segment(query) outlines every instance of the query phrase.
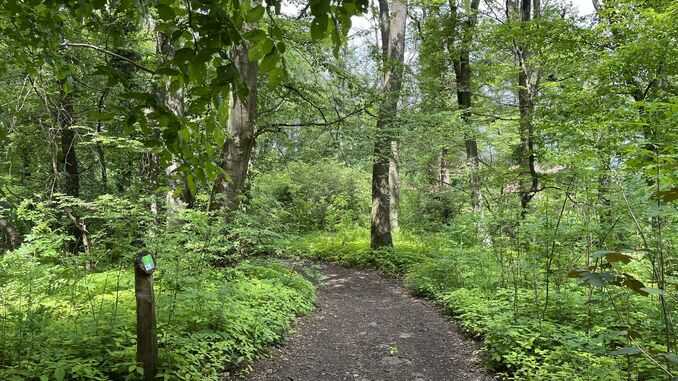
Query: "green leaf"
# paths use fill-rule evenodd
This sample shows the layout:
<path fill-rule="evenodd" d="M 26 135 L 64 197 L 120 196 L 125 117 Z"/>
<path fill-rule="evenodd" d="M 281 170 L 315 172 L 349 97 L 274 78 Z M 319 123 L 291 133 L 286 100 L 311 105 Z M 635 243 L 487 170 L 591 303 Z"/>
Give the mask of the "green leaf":
<path fill-rule="evenodd" d="M 263 30 L 259 29 L 254 29 L 245 33 L 243 36 L 246 40 L 252 43 L 262 40 L 267 36 L 265 32 Z"/>
<path fill-rule="evenodd" d="M 593 253 L 592 256 L 594 258 L 604 258 L 610 263 L 621 262 L 628 263 L 634 258 L 630 256 L 617 251 L 600 250 Z"/>
<path fill-rule="evenodd" d="M 61 367 L 57 367 L 54 372 L 54 376 L 56 380 L 57 381 L 63 381 L 65 377 L 65 372 L 64 368 L 60 366 Z"/>
<path fill-rule="evenodd" d="M 280 56 L 276 50 L 273 50 L 272 52 L 265 56 L 262 60 L 260 64 L 260 70 L 263 72 L 268 72 L 272 69 L 277 66 L 277 65 L 280 61 Z"/>
<path fill-rule="evenodd" d="M 608 272 L 593 272 L 586 270 L 573 270 L 568 273 L 568 277 L 574 278 L 578 278 L 587 283 L 595 287 L 602 287 L 608 284 L 616 283 L 617 278 L 615 274 Z"/>
<path fill-rule="evenodd" d="M 647 287 L 640 281 L 630 275 L 625 273 L 623 277 L 622 285 L 627 288 L 643 296 L 649 296 L 648 292 L 643 290 Z"/>
<path fill-rule="evenodd" d="M 673 353 L 660 353 L 659 356 L 663 357 L 668 361 L 675 366 L 676 365 L 678 364 L 678 355 L 677 355 Z"/>
<path fill-rule="evenodd" d="M 247 22 L 252 23 L 253 23 L 261 19 L 264 14 L 265 10 L 264 6 L 259 5 L 254 8 L 249 10 L 245 18 Z"/>
<path fill-rule="evenodd" d="M 257 61 L 261 59 L 273 49 L 274 44 L 272 40 L 268 38 L 258 42 L 249 50 L 248 54 L 248 58 L 252 61 Z"/>
<path fill-rule="evenodd" d="M 234 64 L 231 64 L 219 66 L 217 69 L 217 78 L 215 81 L 214 85 L 225 85 L 232 82 L 236 78 L 238 78 L 238 73 L 237 69 Z"/>
<path fill-rule="evenodd" d="M 277 66 L 270 70 L 268 74 L 269 84 L 271 87 L 275 87 L 279 85 L 286 77 L 287 76 L 285 71 L 281 66 Z"/>
<path fill-rule="evenodd" d="M 157 5 L 158 15 L 162 20 L 173 20 L 175 17 L 175 13 L 173 9 L 168 5 L 162 4 Z"/>
<path fill-rule="evenodd" d="M 642 287 L 640 290 L 647 293 L 648 294 L 660 296 L 658 295 L 664 295 L 664 290 L 656 288 Z"/>
<path fill-rule="evenodd" d="M 312 22 L 311 27 L 311 35 L 312 39 L 317 41 L 322 40 L 325 36 L 327 32 L 328 22 L 328 16 L 325 14 L 316 16 Z"/>
<path fill-rule="evenodd" d="M 156 71 L 156 73 L 160 75 L 164 75 L 173 76 L 179 75 L 182 73 L 178 70 L 167 66 L 159 67 Z"/>
<path fill-rule="evenodd" d="M 190 191 L 192 194 L 196 194 L 196 186 L 193 175 L 189 174 L 186 177 L 187 186 Z"/>
<path fill-rule="evenodd" d="M 114 118 L 114 114 L 110 112 L 104 112 L 94 111 L 87 113 L 87 115 L 90 119 L 101 121 L 101 122 L 108 121 L 112 120 Z"/>
<path fill-rule="evenodd" d="M 659 199 L 665 202 L 672 202 L 676 200 L 678 200 L 678 187 L 675 187 L 669 190 L 657 192 L 654 196 L 654 198 Z"/>
<path fill-rule="evenodd" d="M 185 48 L 178 49 L 175 53 L 173 58 L 172 61 L 178 64 L 184 63 L 192 59 L 194 55 L 193 49 L 187 47 L 183 47 Z"/>
<path fill-rule="evenodd" d="M 189 64 L 189 77 L 191 81 L 196 82 L 200 81 L 206 74 L 206 70 L 205 66 L 202 62 L 198 62 L 192 61 Z"/>
<path fill-rule="evenodd" d="M 69 77 L 64 81 L 63 82 L 63 90 L 64 94 L 68 95 L 69 94 L 73 91 L 74 88 L 70 79 L 70 77 Z"/>
<path fill-rule="evenodd" d="M 608 253 L 606 256 L 607 261 L 610 263 L 621 262 L 625 263 L 629 263 L 633 258 L 625 254 L 617 252 L 612 252 L 614 253 Z"/>

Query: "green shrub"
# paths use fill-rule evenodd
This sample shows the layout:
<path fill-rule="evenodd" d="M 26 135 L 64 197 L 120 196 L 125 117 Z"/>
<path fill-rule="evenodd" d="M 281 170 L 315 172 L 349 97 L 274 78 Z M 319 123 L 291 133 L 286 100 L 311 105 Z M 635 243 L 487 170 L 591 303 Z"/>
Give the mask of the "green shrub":
<path fill-rule="evenodd" d="M 402 234 L 403 240 L 398 239 L 402 236 L 396 232 L 396 238 L 399 243 L 394 249 L 370 250 L 370 240 L 369 231 L 363 228 L 351 227 L 332 233 L 313 233 L 279 242 L 284 251 L 289 254 L 330 261 L 352 266 L 373 268 L 391 274 L 398 275 L 403 274 L 414 265 L 421 262 L 427 258 L 420 244 L 413 241 L 409 241 L 406 234 Z"/>
<path fill-rule="evenodd" d="M 135 361 L 135 306 L 132 268 L 126 266 L 95 273 L 87 273 L 40 261 L 38 257 L 19 251 L 0 257 L 0 345 L 0 380 L 36 380 L 41 378 L 71 380 L 140 379 L 140 369 Z M 313 309 L 314 291 L 311 284 L 282 265 L 271 262 L 244 262 L 236 267 L 222 271 L 203 266 L 189 267 L 187 262 L 175 262 L 174 258 L 159 256 L 159 269 L 156 273 L 156 292 L 160 362 L 159 377 L 175 380 L 218 380 L 224 367 L 233 367 L 252 360 L 264 347 L 280 340 L 294 317 Z"/>
<path fill-rule="evenodd" d="M 291 163 L 283 170 L 277 172 L 260 174 L 254 179 L 250 212 L 256 214 L 265 226 L 283 227 L 291 232 L 305 232 L 319 230 L 333 231 L 346 226 L 359 225 L 366 226 L 370 203 L 369 190 L 369 174 L 359 170 L 351 168 L 332 160 L 325 160 L 312 164 L 297 162 Z"/>
<path fill-rule="evenodd" d="M 637 380 L 661 380 L 666 379 L 654 361 L 664 361 L 663 329 L 657 306 L 651 299 L 632 294 L 627 290 L 616 288 L 591 294 L 573 280 L 553 273 L 548 308 L 544 309 L 545 291 L 542 283 L 525 282 L 524 275 L 509 272 L 517 266 L 534 266 L 534 258 L 520 256 L 509 248 L 499 254 L 460 236 L 469 232 L 449 227 L 449 232 L 427 233 L 424 237 L 402 230 L 395 235 L 395 249 L 374 251 L 369 249 L 369 230 L 360 228 L 344 229 L 331 233 L 312 233 L 296 239 L 289 239 L 280 243 L 287 253 L 342 263 L 346 265 L 375 268 L 389 273 L 405 275 L 405 284 L 414 293 L 432 298 L 457 319 L 464 330 L 483 339 L 487 362 L 503 379 L 546 381 L 555 380 L 614 381 L 628 378 L 629 374 L 636 375 Z M 634 347 L 628 342 L 631 335 L 653 356 L 653 361 L 633 350 L 630 355 L 614 352 L 621 348 Z M 647 267 L 633 261 L 622 266 L 621 271 L 642 274 L 647 273 Z M 619 322 L 619 309 L 626 311 L 625 322 Z M 616 300 L 616 307 L 609 303 L 610 297 Z M 532 269 L 538 275 L 541 268 L 537 267 Z"/>
<path fill-rule="evenodd" d="M 502 289 L 489 293 L 476 288 L 472 289 L 461 288 L 450 292 L 438 294 L 438 298 L 459 321 L 463 328 L 472 334 L 483 338 L 485 353 L 490 365 L 507 380 L 585 380 L 612 381 L 626 378 L 624 370 L 629 364 L 635 369 L 647 369 L 646 380 L 663 380 L 655 366 L 642 357 L 634 356 L 628 360 L 623 356 L 612 356 L 613 348 L 625 343 L 624 333 L 605 325 L 595 325 L 587 332 L 580 323 L 563 320 L 555 321 L 540 319 L 540 306 L 515 311 L 514 290 Z M 525 306 L 533 297 L 528 290 L 520 289 L 517 296 L 519 306 Z M 645 341 L 642 346 L 657 347 L 653 343 Z M 576 304 L 568 304 L 566 308 L 576 308 Z"/>

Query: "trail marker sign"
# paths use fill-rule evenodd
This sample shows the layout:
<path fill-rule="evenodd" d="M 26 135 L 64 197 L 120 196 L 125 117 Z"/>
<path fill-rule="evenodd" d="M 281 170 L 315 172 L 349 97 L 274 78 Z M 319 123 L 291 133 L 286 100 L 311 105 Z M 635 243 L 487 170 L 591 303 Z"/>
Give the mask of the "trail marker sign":
<path fill-rule="evenodd" d="M 142 250 L 135 260 L 135 282 L 137 325 L 137 350 L 136 359 L 143 367 L 144 381 L 153 381 L 157 372 L 158 352 L 157 346 L 156 325 L 155 306 L 153 284 L 153 273 L 156 269 L 156 265 L 152 255 Z"/>

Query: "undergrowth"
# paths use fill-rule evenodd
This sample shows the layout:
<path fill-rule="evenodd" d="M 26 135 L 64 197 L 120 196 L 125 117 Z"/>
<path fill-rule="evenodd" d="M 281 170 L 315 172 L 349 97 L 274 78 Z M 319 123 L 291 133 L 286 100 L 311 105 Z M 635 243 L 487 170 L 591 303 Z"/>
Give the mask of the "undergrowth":
<path fill-rule="evenodd" d="M 354 227 L 340 230 L 332 233 L 313 233 L 298 237 L 294 237 L 279 241 L 283 254 L 306 258 L 326 260 L 350 266 L 375 268 L 385 273 L 393 275 L 402 274 L 413 265 L 426 259 L 430 255 L 424 250 L 426 246 L 411 239 L 404 233 L 400 233 L 397 237 L 401 242 L 396 250 L 370 250 L 369 245 L 370 239 L 368 230 Z"/>
<path fill-rule="evenodd" d="M 374 268 L 390 274 L 404 277 L 405 284 L 414 294 L 430 298 L 444 307 L 469 334 L 483 339 L 486 362 L 504 380 L 585 380 L 612 381 L 624 379 L 643 380 L 662 380 L 666 379 L 651 358 L 628 349 L 630 336 L 648 350 L 655 356 L 667 350 L 659 344 L 661 328 L 656 307 L 650 299 L 636 295 L 622 288 L 609 288 L 603 293 L 589 293 L 590 289 L 572 279 L 562 278 L 550 295 L 550 306 L 544 307 L 544 290 L 505 276 L 495 254 L 478 243 L 465 245 L 441 233 L 422 236 L 402 231 L 395 237 L 396 249 L 375 251 L 369 250 L 369 231 L 357 227 L 332 233 L 313 233 L 297 239 L 283 242 L 289 254 L 337 262 L 345 265 Z M 609 302 L 611 297 L 633 313 L 628 316 L 634 324 L 633 330 L 619 323 L 617 314 Z M 629 272 L 640 271 L 637 264 L 631 263 L 623 269 Z"/>
<path fill-rule="evenodd" d="M 88 274 L 59 264 L 41 262 L 39 258 L 19 251 L 0 257 L 0 380 L 136 380 L 141 378 L 142 370 L 135 361 L 135 305 L 133 273 L 127 266 Z M 156 276 L 157 327 L 160 359 L 159 379 L 176 380 L 218 380 L 224 368 L 235 367 L 252 360 L 265 347 L 280 340 L 295 316 L 313 309 L 314 289 L 309 282 L 280 264 L 269 261 L 244 261 L 235 267 L 224 270 L 207 266 L 188 269 L 189 261 L 174 261 L 161 258 Z"/>

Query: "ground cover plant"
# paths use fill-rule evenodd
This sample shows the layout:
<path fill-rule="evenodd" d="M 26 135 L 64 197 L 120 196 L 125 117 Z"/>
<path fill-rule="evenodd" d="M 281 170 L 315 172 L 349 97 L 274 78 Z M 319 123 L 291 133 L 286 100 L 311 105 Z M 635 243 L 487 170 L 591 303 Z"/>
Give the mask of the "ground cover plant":
<path fill-rule="evenodd" d="M 402 279 L 413 293 L 435 300 L 469 332 L 484 341 L 486 364 L 499 378 L 521 380 L 664 380 L 678 377 L 676 224 L 678 192 L 678 2 L 670 0 L 424 0 L 246 1 L 226 0 L 78 1 L 4 0 L 0 6 L 0 380 L 105 379 L 217 379 L 237 366 L 244 369 L 267 347 L 282 340 L 294 317 L 313 310 L 314 288 L 306 279 L 323 278 L 307 269 L 308 260 L 337 262 L 355 269 L 365 266 Z M 156 308 L 139 309 L 157 314 L 158 369 L 148 365 L 155 352 L 134 336 L 135 309 L 134 274 L 142 275 L 148 291 L 151 279 L 137 263 L 141 253 L 155 257 Z"/>

